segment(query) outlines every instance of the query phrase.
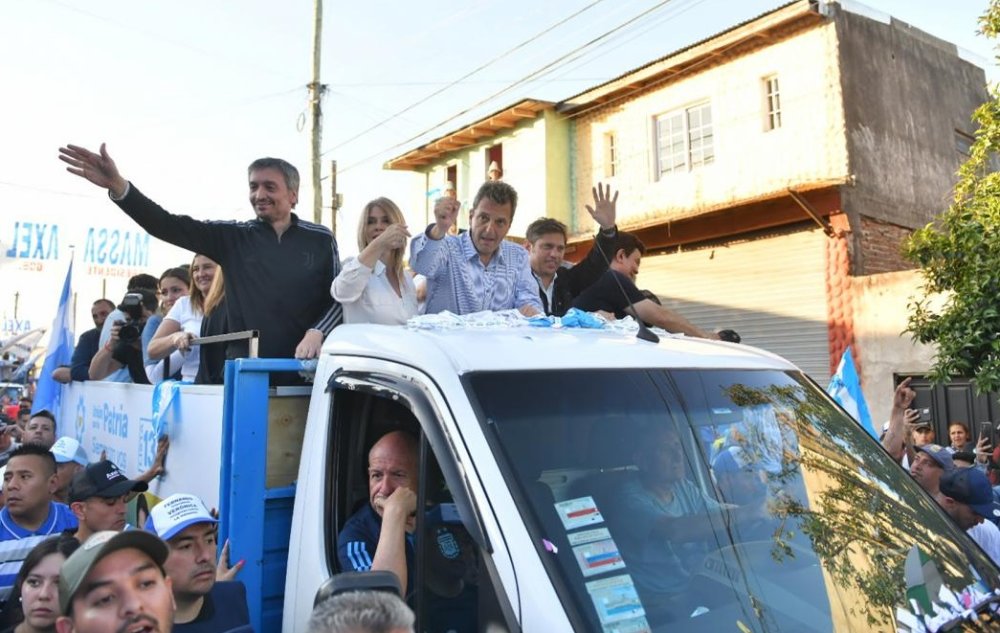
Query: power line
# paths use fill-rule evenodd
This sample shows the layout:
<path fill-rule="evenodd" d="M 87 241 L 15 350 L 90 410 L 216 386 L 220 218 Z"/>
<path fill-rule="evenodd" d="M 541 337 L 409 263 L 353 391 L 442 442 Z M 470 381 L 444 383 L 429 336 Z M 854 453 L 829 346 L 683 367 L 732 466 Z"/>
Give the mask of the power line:
<path fill-rule="evenodd" d="M 457 119 L 503 94 L 552 70 L 565 60 L 618 32 L 671 2 L 673 0 L 661 0 L 657 4 L 585 43 L 566 54 L 561 56 L 497 92 L 492 94 L 459 112 L 407 139 L 371 155 L 340 170 L 342 173 L 367 162 L 387 152 L 400 148 Z"/>
<path fill-rule="evenodd" d="M 582 8 L 490 60 L 455 80 L 436 90 L 385 119 L 378 122 L 321 153 L 321 157 L 348 144 L 380 127 L 394 118 L 411 110 L 446 91 L 470 77 L 537 40 L 562 25 L 604 1 L 605 0 L 593 0 L 591 3 Z"/>
<path fill-rule="evenodd" d="M 450 85 L 454 82 L 436 81 L 406 81 L 402 82 L 355 82 L 326 84 L 331 88 L 352 88 L 363 87 L 367 88 L 371 87 L 378 88 L 401 87 L 435 86 Z M 516 80 L 508 79 L 484 79 L 482 80 L 467 81 L 461 82 L 466 85 L 483 84 L 499 84 L 508 83 Z M 580 77 L 578 78 L 565 78 L 555 79 L 551 81 L 571 82 L 588 81 L 590 82 L 606 80 L 606 77 Z"/>
<path fill-rule="evenodd" d="M 684 0 L 679 2 L 675 2 L 672 8 L 678 9 L 672 13 L 667 12 L 663 15 L 638 28 L 627 37 L 623 37 L 619 40 L 610 40 L 603 42 L 576 59 L 567 61 L 564 74 L 557 77 L 547 77 L 544 83 L 551 83 L 557 81 L 566 81 L 565 75 L 588 63 L 587 56 L 596 54 L 600 51 L 603 56 L 616 50 L 651 31 L 676 18 L 702 3 L 706 0 L 692 0 L 686 5 L 681 4 Z M 608 48 L 604 48 L 612 44 L 616 44 Z M 573 65 L 577 60 L 581 63 Z M 607 78 L 598 81 L 605 82 Z"/>

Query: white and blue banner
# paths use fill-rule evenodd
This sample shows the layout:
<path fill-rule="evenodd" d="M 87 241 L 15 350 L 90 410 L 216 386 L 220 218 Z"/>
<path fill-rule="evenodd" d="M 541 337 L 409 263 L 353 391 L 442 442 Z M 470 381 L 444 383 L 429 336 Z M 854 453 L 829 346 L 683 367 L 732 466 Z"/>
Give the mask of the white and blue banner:
<path fill-rule="evenodd" d="M 71 261 L 67 271 L 55 318 L 54 318 L 44 362 L 38 380 L 32 409 L 32 413 L 45 409 L 57 415 L 60 410 L 61 385 L 51 378 L 53 371 L 61 366 L 70 364 L 75 340 L 72 329 L 72 299 L 71 282 L 73 265 Z"/>
<path fill-rule="evenodd" d="M 221 385 L 177 385 L 171 408 L 163 408 L 157 429 L 153 408 L 154 386 L 100 381 L 87 381 L 65 384 L 61 413 L 56 414 L 58 435 L 67 435 L 80 441 L 91 461 L 96 461 L 102 452 L 131 478 L 145 472 L 153 464 L 159 435 L 166 432 L 171 439 L 165 466 L 166 474 L 150 483 L 150 491 L 159 497 L 181 492 L 197 495 L 210 507 L 219 507 L 219 477 L 221 454 L 223 405 L 223 389 Z"/>
<path fill-rule="evenodd" d="M 857 373 L 850 346 L 845 349 L 835 374 L 832 377 L 826 392 L 836 401 L 867 431 L 875 438 L 878 439 L 861 386 L 860 380 Z"/>

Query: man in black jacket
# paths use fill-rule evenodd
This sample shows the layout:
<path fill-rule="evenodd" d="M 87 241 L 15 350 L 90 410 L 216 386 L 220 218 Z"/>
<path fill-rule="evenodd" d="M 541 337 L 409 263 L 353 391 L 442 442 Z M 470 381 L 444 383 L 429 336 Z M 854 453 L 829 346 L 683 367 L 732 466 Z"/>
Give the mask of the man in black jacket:
<path fill-rule="evenodd" d="M 526 232 L 526 237 L 531 269 L 538 283 L 540 299 L 546 315 L 564 316 L 575 298 L 598 279 L 608 268 L 608 262 L 613 256 L 613 248 L 617 234 L 616 221 L 616 206 L 618 191 L 610 198 L 610 185 L 605 187 L 600 183 L 593 189 L 594 206 L 586 206 L 587 210 L 600 227 L 594 246 L 583 261 L 574 266 L 563 265 L 567 239 L 567 228 L 562 222 L 549 218 L 541 218 L 531 223 Z"/>
<path fill-rule="evenodd" d="M 255 160 L 248 169 L 249 199 L 257 217 L 249 221 L 203 221 L 166 212 L 121 176 L 103 143 L 98 154 L 73 144 L 60 149 L 60 159 L 69 164 L 68 171 L 108 190 L 111 199 L 152 236 L 210 258 L 222 266 L 226 277 L 226 297 L 230 331 L 256 330 L 260 332 L 259 355 L 266 358 L 315 358 L 325 337 L 342 319 L 341 305 L 332 299 L 329 289 L 341 266 L 337 246 L 330 229 L 300 219 L 291 211 L 297 205 L 299 177 L 296 168 L 282 159 L 266 158 Z M 227 353 L 228 358 L 246 357 L 247 343 L 230 343 Z"/>

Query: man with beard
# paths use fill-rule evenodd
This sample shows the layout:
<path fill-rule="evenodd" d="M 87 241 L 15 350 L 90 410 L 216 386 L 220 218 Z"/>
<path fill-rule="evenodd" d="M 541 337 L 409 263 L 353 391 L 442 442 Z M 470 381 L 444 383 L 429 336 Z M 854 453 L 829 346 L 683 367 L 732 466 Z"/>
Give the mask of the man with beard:
<path fill-rule="evenodd" d="M 216 573 L 218 523 L 198 497 L 186 494 L 174 494 L 164 499 L 152 508 L 145 527 L 167 542 L 170 552 L 163 566 L 171 581 L 176 608 L 174 633 L 201 633 L 251 631 L 245 588 L 239 581 L 217 582 Z"/>
<path fill-rule="evenodd" d="M 146 633 L 171 633 L 173 624 L 174 605 L 170 581 L 163 568 L 168 555 L 167 546 L 153 534 L 138 529 L 124 532 L 105 531 L 93 535 L 65 561 L 60 571 L 59 598 L 62 615 L 56 621 L 56 633 L 124 633 L 134 631 Z"/>

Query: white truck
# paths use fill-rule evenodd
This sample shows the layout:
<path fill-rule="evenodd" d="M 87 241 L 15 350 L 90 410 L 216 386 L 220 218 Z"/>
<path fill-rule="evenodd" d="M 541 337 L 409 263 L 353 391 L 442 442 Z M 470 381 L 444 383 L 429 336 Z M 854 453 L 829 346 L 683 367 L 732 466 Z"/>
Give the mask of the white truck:
<path fill-rule="evenodd" d="M 336 328 L 324 345 L 311 389 L 268 389 L 269 372 L 302 370 L 297 360 L 248 359 L 228 362 L 225 387 L 181 386 L 168 413 L 159 416 L 172 437 L 167 476 L 153 487 L 161 493 L 190 490 L 221 507 L 221 537 L 231 539 L 233 558 L 248 561 L 240 577 L 246 584 L 257 631 L 303 632 L 316 598 L 339 572 L 337 535 L 347 518 L 368 500 L 366 451 L 381 434 L 401 428 L 418 436 L 421 454 L 416 527 L 412 603 L 420 631 L 442 630 L 440 614 L 461 613 L 469 629 L 484 631 L 912 631 L 981 626 L 971 620 L 993 611 L 1000 588 L 999 571 L 867 433 L 794 366 L 774 355 L 746 346 L 667 336 L 654 344 L 617 331 L 521 328 L 424 330 L 401 327 L 347 325 Z M 151 420 L 151 387 L 83 383 L 72 386 L 63 401 L 62 430 L 80 435 L 91 452 L 104 447 L 138 473 L 150 460 L 158 425 Z M 97 402 L 108 396 L 135 398 L 127 406 Z M 102 427 L 108 410 L 128 419 Z"/>

